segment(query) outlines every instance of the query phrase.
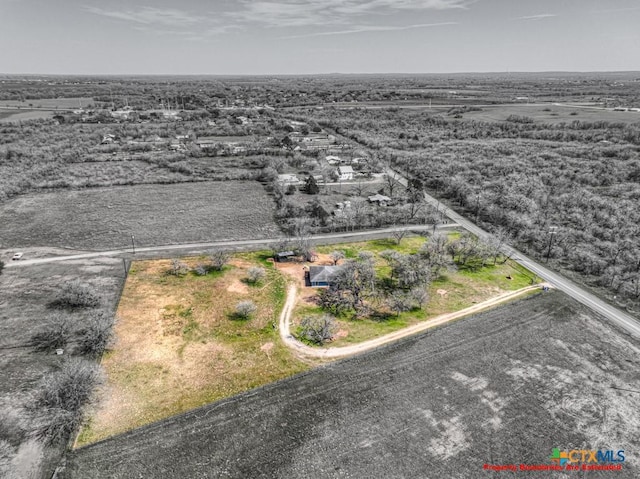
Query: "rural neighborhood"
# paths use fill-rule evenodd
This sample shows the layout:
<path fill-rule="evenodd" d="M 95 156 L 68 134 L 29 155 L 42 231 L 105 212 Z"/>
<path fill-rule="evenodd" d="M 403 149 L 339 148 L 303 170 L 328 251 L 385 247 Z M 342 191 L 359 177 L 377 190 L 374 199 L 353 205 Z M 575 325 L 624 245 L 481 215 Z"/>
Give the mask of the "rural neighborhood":
<path fill-rule="evenodd" d="M 629 2 L 383 1 L 312 2 L 294 1 L 153 3 L 1 1 L 0 104 L 0 479 L 253 478 L 640 478 L 640 67 L 637 63 L 638 9 Z"/>

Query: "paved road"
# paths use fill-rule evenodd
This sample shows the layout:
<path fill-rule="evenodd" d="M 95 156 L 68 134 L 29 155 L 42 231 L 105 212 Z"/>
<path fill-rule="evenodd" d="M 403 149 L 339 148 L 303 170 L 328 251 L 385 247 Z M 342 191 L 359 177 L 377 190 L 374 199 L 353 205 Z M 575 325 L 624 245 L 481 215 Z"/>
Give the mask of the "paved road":
<path fill-rule="evenodd" d="M 517 262 L 578 301 L 604 316 L 607 319 L 636 337 L 640 339 L 640 321 L 588 292 L 572 281 L 552 271 L 513 248 L 506 245 L 501 250 Z M 441 212 L 453 221 L 480 238 L 490 238 L 490 234 L 443 204 L 433 197 L 425 193 L 425 200 L 434 206 Z M 387 174 L 391 175 L 402 185 L 407 186 L 407 180 L 392 169 L 387 169 Z"/>
<path fill-rule="evenodd" d="M 160 253 L 168 251 L 199 251 L 208 249 L 252 247 L 272 244 L 283 238 L 269 238 L 265 239 L 235 240 L 200 243 L 193 243 L 136 248 L 136 255 L 144 258 L 150 253 Z M 399 230 L 416 231 L 429 231 L 433 229 L 433 225 L 411 225 L 359 231 L 313 235 L 309 237 L 314 244 L 319 244 L 333 240 L 344 240 L 386 237 Z M 64 261 L 88 259 L 102 257 L 109 257 L 125 255 L 131 258 L 132 248 L 57 256 L 6 262 L 6 268 L 21 267 Z M 455 224 L 437 225 L 437 229 L 453 229 L 459 226 Z"/>

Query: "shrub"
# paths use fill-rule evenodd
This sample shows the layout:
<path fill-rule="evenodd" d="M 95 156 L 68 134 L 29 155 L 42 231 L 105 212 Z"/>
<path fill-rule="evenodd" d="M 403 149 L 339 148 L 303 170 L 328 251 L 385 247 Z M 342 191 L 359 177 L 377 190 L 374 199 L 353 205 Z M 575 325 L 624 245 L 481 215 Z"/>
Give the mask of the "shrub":
<path fill-rule="evenodd" d="M 0 275 L 1 275 L 5 266 L 5 263 L 4 262 L 0 260 Z"/>
<path fill-rule="evenodd" d="M 65 347 L 69 340 L 70 336 L 70 319 L 65 315 L 57 314 L 52 316 L 47 320 L 45 325 L 32 336 L 31 340 L 34 347 L 40 351 L 51 351 L 55 349 Z"/>
<path fill-rule="evenodd" d="M 167 274 L 175 276 L 184 276 L 189 270 L 188 266 L 183 262 L 177 259 L 173 259 L 169 268 L 167 271 Z"/>
<path fill-rule="evenodd" d="M 332 338 L 336 328 L 335 323 L 335 319 L 331 316 L 326 314 L 321 316 L 308 316 L 303 318 L 299 327 L 299 336 L 304 339 L 313 343 L 322 344 Z"/>
<path fill-rule="evenodd" d="M 64 362 L 60 370 L 52 374 L 45 375 L 38 388 L 32 407 L 43 412 L 40 422 L 33 435 L 50 443 L 54 443 L 64 439 L 79 426 L 81 419 L 81 409 L 89 400 L 93 389 L 98 383 L 101 377 L 98 365 L 90 361 L 78 358 L 70 358 Z"/>
<path fill-rule="evenodd" d="M 94 288 L 90 285 L 83 283 L 77 279 L 72 281 L 65 283 L 55 302 L 58 305 L 63 307 L 78 308 L 89 308 L 98 306 L 100 303 L 100 299 Z"/>
<path fill-rule="evenodd" d="M 85 328 L 80 331 L 80 336 L 78 344 L 79 353 L 89 355 L 93 357 L 98 357 L 102 355 L 107 348 L 112 338 L 114 321 L 112 316 L 102 311 L 97 311 L 89 316 Z"/>
<path fill-rule="evenodd" d="M 232 256 L 226 251 L 216 251 L 210 255 L 211 266 L 213 270 L 217 271 L 221 271 L 228 262 Z"/>
<path fill-rule="evenodd" d="M 207 266 L 201 263 L 197 265 L 196 265 L 194 269 L 193 270 L 195 274 L 199 276 L 203 276 L 207 274 L 208 273 L 208 269 Z"/>
<path fill-rule="evenodd" d="M 255 284 L 260 282 L 266 277 L 266 272 L 264 268 L 260 267 L 252 267 L 248 269 L 247 275 L 247 279 L 249 283 Z"/>
<path fill-rule="evenodd" d="M 244 300 L 237 303 L 235 310 L 235 314 L 236 318 L 243 319 L 248 319 L 257 311 L 257 307 L 253 301 L 249 300 Z"/>

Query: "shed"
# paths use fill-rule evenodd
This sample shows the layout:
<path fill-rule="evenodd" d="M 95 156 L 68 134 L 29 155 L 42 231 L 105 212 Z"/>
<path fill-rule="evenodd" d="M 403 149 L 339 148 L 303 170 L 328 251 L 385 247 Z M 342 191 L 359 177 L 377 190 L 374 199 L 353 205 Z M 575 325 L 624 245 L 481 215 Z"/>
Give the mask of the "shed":
<path fill-rule="evenodd" d="M 354 171 L 352 167 L 350 166 L 339 166 L 338 169 L 339 177 L 340 181 L 343 181 L 352 180 L 354 176 Z"/>
<path fill-rule="evenodd" d="M 295 256 L 295 253 L 292 251 L 283 251 L 275 254 L 275 260 L 279 262 L 286 261 L 290 258 Z"/>
<path fill-rule="evenodd" d="M 387 196 L 379 194 L 377 194 L 368 197 L 368 201 L 371 203 L 376 203 L 381 206 L 385 206 L 389 204 L 391 202 L 391 198 Z"/>

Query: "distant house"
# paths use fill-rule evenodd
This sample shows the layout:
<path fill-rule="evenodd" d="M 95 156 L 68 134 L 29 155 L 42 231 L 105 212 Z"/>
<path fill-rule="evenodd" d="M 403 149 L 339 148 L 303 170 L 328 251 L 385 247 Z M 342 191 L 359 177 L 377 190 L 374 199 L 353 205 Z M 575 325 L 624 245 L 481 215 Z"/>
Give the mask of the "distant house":
<path fill-rule="evenodd" d="M 340 181 L 344 181 L 353 180 L 354 176 L 354 171 L 352 167 L 350 166 L 339 166 L 338 169 L 339 179 Z"/>
<path fill-rule="evenodd" d="M 368 201 L 371 203 L 376 203 L 380 206 L 386 206 L 391 202 L 391 198 L 387 196 L 379 194 L 377 194 L 368 197 Z"/>
<path fill-rule="evenodd" d="M 219 142 L 219 140 L 215 137 L 202 137 L 197 139 L 195 143 L 202 149 L 211 149 L 215 147 Z"/>
<path fill-rule="evenodd" d="M 332 155 L 329 155 L 325 158 L 329 165 L 336 165 L 340 163 L 341 161 L 340 157 Z"/>
<path fill-rule="evenodd" d="M 311 287 L 327 287 L 331 285 L 336 275 L 342 268 L 342 266 L 310 266 L 308 270 L 305 274 Z"/>
<path fill-rule="evenodd" d="M 298 177 L 296 175 L 292 174 L 279 174 L 278 177 L 277 182 L 285 186 L 293 185 L 296 186 L 300 185 L 302 183 Z"/>

